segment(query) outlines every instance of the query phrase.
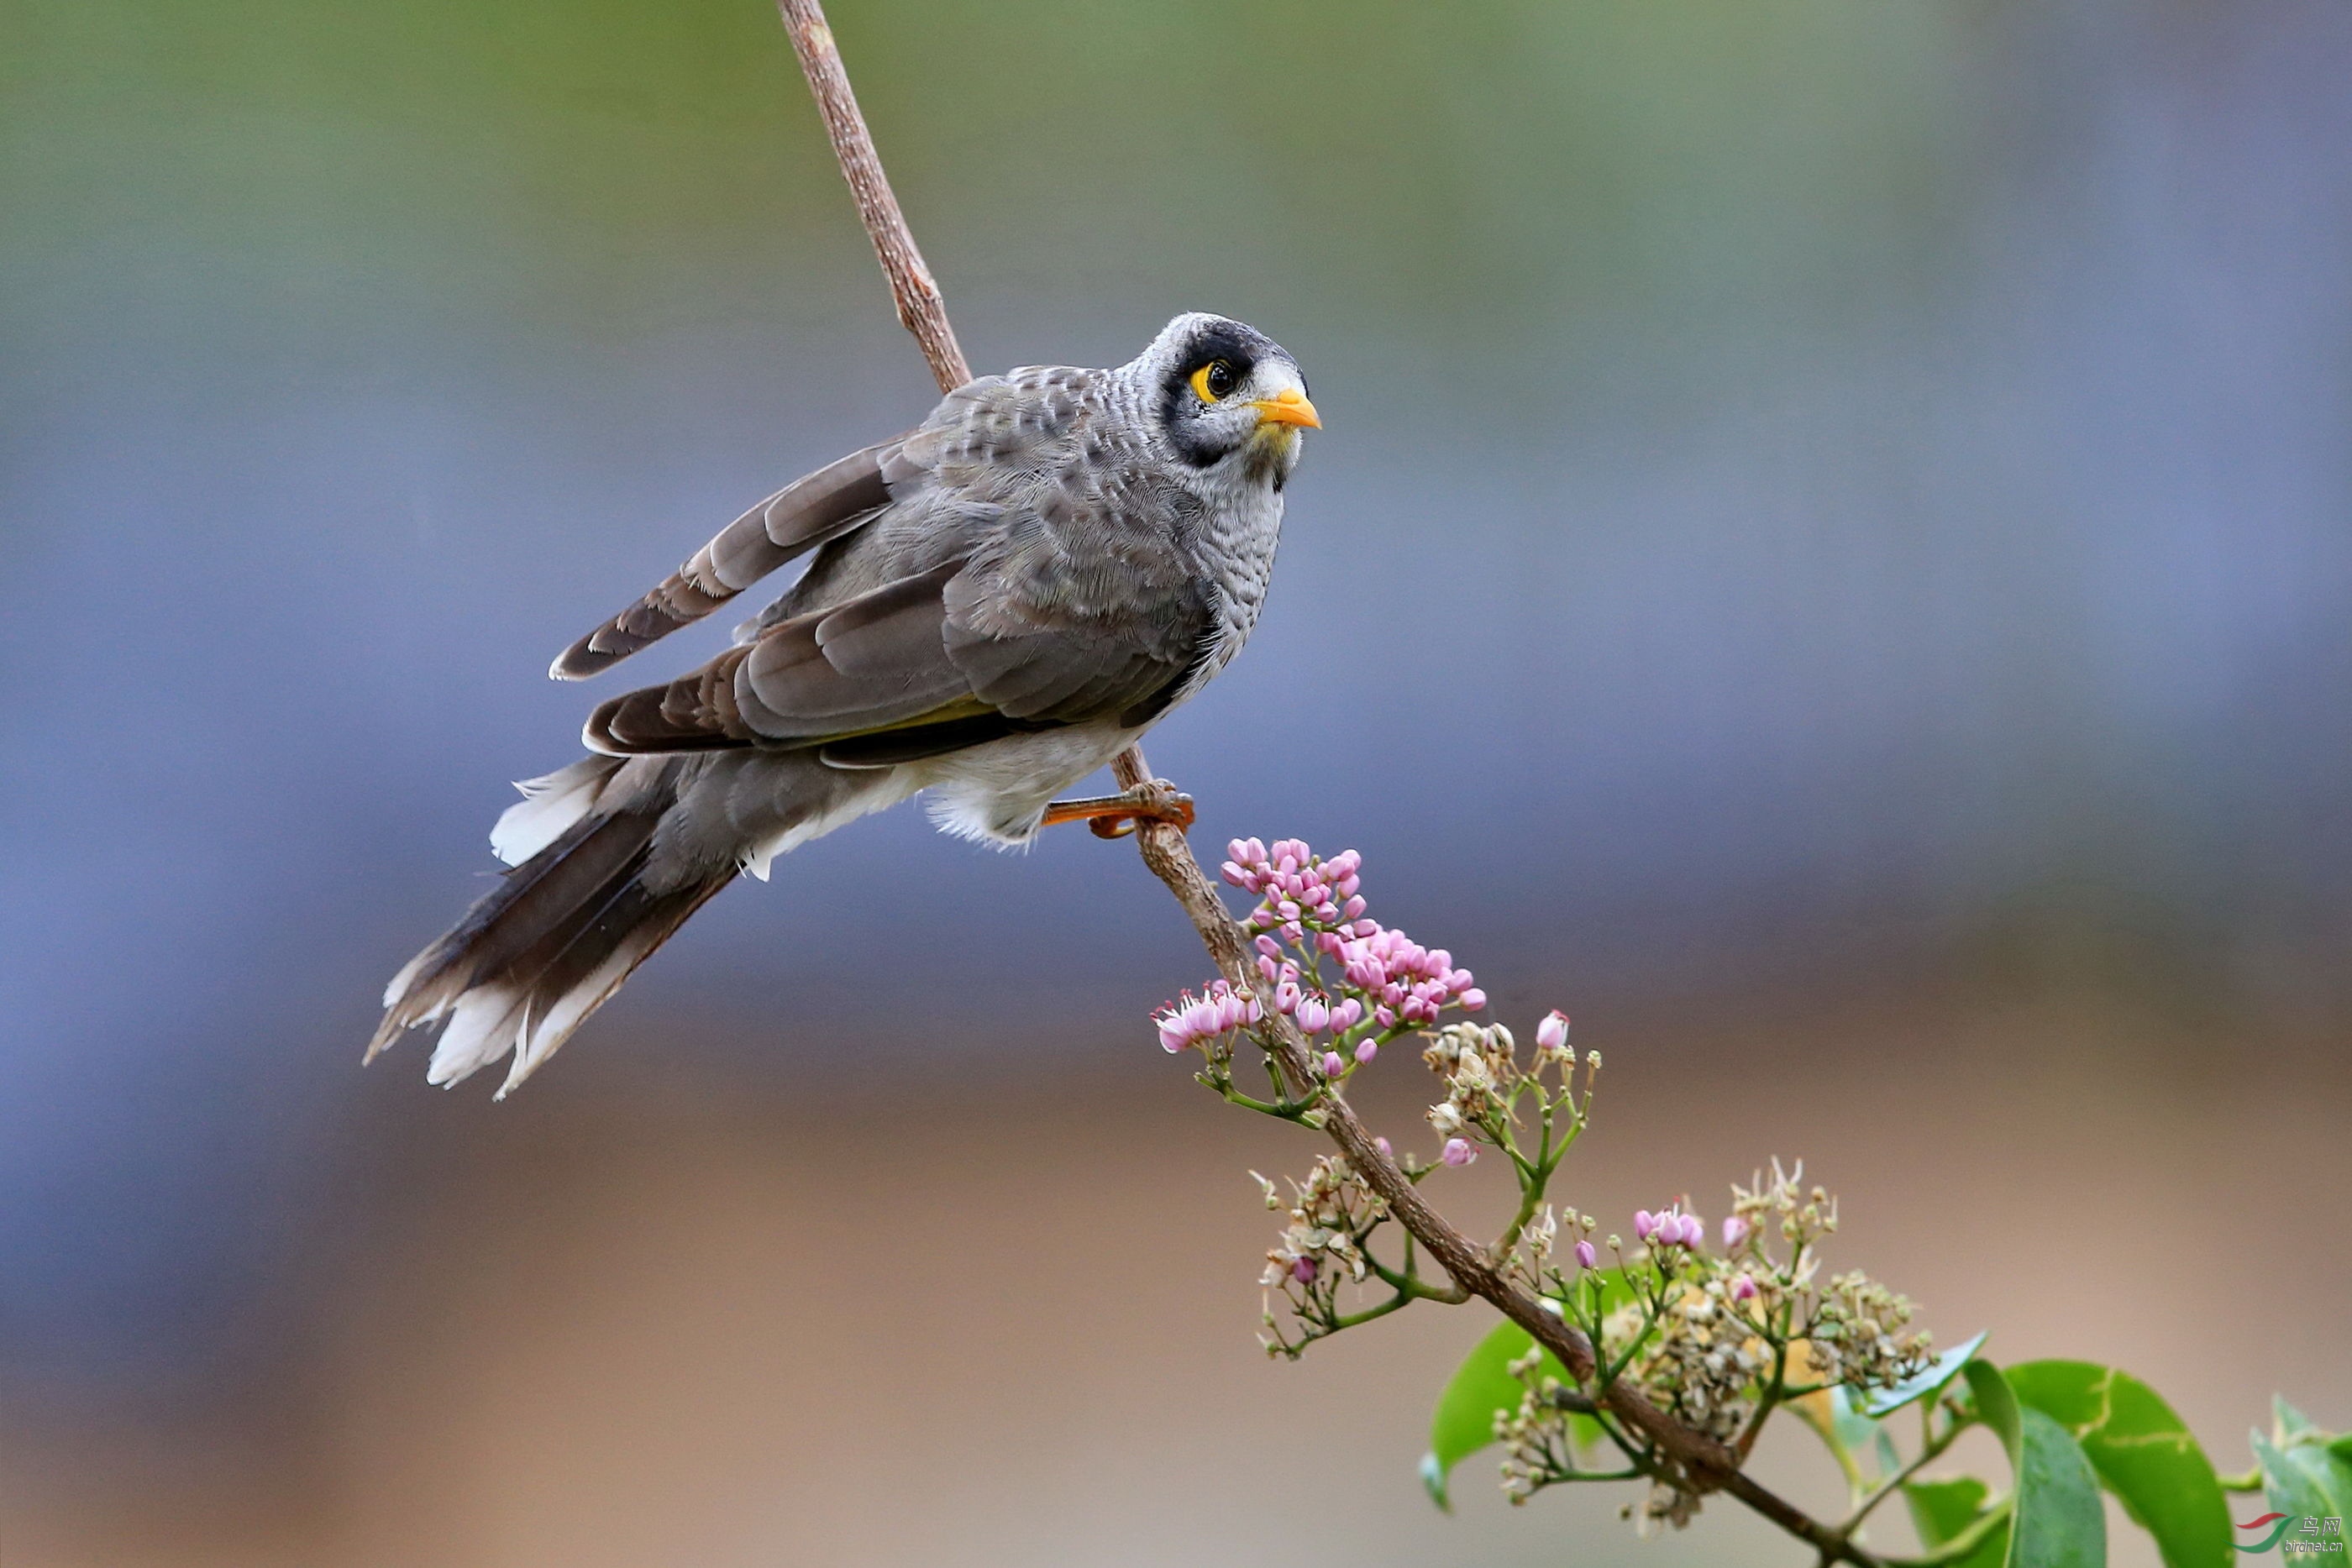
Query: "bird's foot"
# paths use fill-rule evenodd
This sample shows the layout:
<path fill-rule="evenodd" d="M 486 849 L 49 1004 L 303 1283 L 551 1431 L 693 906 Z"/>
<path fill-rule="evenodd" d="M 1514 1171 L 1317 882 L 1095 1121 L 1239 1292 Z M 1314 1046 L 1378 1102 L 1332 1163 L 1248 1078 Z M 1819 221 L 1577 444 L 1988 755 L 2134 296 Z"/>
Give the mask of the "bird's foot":
<path fill-rule="evenodd" d="M 1041 825 L 1086 821 L 1094 835 L 1109 840 L 1128 836 L 1145 821 L 1167 823 L 1181 830 L 1189 829 L 1195 821 L 1194 801 L 1165 779 L 1151 779 L 1117 795 L 1051 802 L 1046 808 Z"/>

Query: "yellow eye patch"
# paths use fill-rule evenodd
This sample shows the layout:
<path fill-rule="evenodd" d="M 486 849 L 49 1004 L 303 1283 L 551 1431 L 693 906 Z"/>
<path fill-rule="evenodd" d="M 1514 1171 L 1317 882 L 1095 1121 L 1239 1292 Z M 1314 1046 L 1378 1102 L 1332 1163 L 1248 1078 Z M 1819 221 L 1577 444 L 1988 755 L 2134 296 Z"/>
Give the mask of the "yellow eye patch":
<path fill-rule="evenodd" d="M 1190 378 L 1190 386 L 1204 402 L 1214 403 L 1223 400 L 1234 391 L 1238 380 L 1233 367 L 1226 360 L 1212 360 L 1195 371 Z"/>

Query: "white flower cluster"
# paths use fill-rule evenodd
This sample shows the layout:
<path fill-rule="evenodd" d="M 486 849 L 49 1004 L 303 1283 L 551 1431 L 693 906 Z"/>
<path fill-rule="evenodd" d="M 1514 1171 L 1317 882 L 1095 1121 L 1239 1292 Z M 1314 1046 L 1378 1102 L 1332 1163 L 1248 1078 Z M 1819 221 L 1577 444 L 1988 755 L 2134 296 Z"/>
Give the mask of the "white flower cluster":
<path fill-rule="evenodd" d="M 1273 1291 L 1282 1291 L 1294 1314 L 1307 1327 L 1307 1339 L 1292 1343 L 1278 1333 L 1262 1339 L 1269 1354 L 1296 1354 L 1307 1341 L 1320 1335 L 1338 1315 L 1336 1294 L 1341 1282 L 1362 1283 L 1369 1270 L 1361 1242 L 1370 1230 L 1388 1218 L 1387 1206 L 1341 1155 L 1318 1156 L 1304 1183 L 1292 1181 L 1293 1196 L 1286 1206 L 1271 1181 L 1255 1172 L 1269 1210 L 1287 1210 L 1287 1224 L 1268 1253 L 1261 1281 L 1267 1293 L 1265 1321 L 1270 1331 L 1276 1328 L 1271 1302 Z"/>
<path fill-rule="evenodd" d="M 1522 1076 L 1515 1059 L 1516 1045 L 1510 1032 L 1505 1026 L 1456 1023 L 1439 1031 L 1423 1051 L 1423 1062 L 1444 1081 L 1447 1100 L 1430 1108 L 1426 1117 L 1440 1137 L 1448 1139 L 1508 1116 L 1509 1091 Z"/>
<path fill-rule="evenodd" d="M 1822 1382 L 1865 1386 L 1890 1386 L 1921 1369 L 1928 1358 L 1929 1334 L 1904 1333 L 1915 1309 L 1908 1300 L 1855 1270 L 1834 1277 L 1821 1295 L 1807 1334 L 1810 1359 Z"/>
<path fill-rule="evenodd" d="M 1576 1471 L 1567 1416 L 1559 1401 L 1565 1388 L 1558 1377 L 1539 1371 L 1544 1359 L 1541 1350 L 1533 1349 L 1507 1364 L 1507 1371 L 1526 1386 L 1526 1393 L 1517 1409 L 1496 1410 L 1492 1431 L 1505 1451 L 1500 1466 L 1503 1493 L 1514 1506 L 1521 1505 L 1540 1487 L 1572 1478 Z"/>

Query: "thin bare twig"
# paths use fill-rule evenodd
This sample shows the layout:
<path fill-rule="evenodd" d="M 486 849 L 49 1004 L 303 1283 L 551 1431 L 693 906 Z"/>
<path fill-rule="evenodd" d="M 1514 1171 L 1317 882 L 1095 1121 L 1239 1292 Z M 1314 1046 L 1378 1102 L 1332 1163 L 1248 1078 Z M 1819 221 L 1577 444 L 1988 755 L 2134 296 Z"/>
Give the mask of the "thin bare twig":
<path fill-rule="evenodd" d="M 901 324 L 914 336 L 943 393 L 973 379 L 947 317 L 941 294 L 918 248 L 893 193 L 855 96 L 819 0 L 778 0 L 779 11 L 816 101 L 837 159 L 891 287 Z"/>
<path fill-rule="evenodd" d="M 915 337 L 943 392 L 970 381 L 971 372 L 949 321 L 940 292 L 921 256 L 883 171 L 819 0 L 777 0 L 779 9 L 894 297 L 901 324 Z M 1582 1333 L 1500 1273 L 1495 1260 L 1435 1212 L 1342 1098 L 1328 1096 L 1324 1129 L 1402 1224 L 1463 1288 L 1488 1301 L 1556 1355 L 1579 1381 L 1589 1383 L 1597 1370 L 1592 1346 Z M 1606 1406 L 1653 1443 L 1676 1478 L 1700 1490 L 1724 1490 L 1820 1551 L 1825 1560 L 1878 1568 L 1877 1560 L 1748 1478 L 1732 1448 L 1680 1423 L 1621 1382 L 1599 1391 Z M 1177 898 L 1224 978 L 1245 991 L 1253 981 L 1242 934 L 1190 849 L 1182 830 L 1167 821 L 1144 821 L 1134 833 L 1144 862 Z M 1268 1009 L 1276 1059 L 1296 1094 L 1316 1082 L 1308 1044 L 1288 1018 Z M 1131 791 L 1156 784 L 1139 747 L 1129 747 L 1113 760 L 1117 782 Z"/>

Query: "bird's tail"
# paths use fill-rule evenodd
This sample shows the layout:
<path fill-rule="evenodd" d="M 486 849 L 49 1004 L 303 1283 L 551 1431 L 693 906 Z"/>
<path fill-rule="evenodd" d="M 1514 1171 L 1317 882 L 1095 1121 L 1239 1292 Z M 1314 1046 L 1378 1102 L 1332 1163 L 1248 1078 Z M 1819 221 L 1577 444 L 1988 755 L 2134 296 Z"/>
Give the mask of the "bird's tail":
<path fill-rule="evenodd" d="M 547 1059 L 691 914 L 731 880 L 735 868 L 648 879 L 656 827 L 677 799 L 682 759 L 593 757 L 523 787 L 527 798 L 501 819 L 492 844 L 514 867 L 451 928 L 403 968 L 385 991 L 386 1013 L 367 1051 L 370 1060 L 412 1026 L 446 1023 L 428 1066 L 429 1082 L 451 1085 L 512 1051 L 512 1061 L 501 1098 Z"/>

